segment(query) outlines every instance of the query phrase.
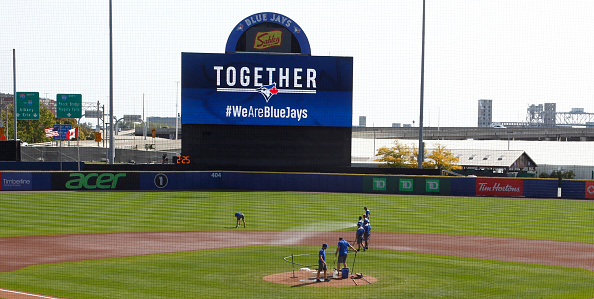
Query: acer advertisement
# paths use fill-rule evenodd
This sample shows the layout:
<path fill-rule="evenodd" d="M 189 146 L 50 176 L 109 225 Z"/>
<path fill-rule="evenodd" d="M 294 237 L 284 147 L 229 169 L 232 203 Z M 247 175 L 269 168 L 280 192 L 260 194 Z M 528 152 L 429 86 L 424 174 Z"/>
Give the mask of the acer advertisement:
<path fill-rule="evenodd" d="M 218 54 L 182 53 L 182 124 L 239 125 L 306 126 L 352 127 L 352 106 L 353 62 L 352 57 L 327 57 L 296 55 L 258 54 Z M 270 31 L 260 37 L 262 47 L 274 47 L 282 36 L 281 32 Z"/>
<path fill-rule="evenodd" d="M 510 197 L 523 196 L 523 179 L 504 179 L 482 178 L 476 178 L 476 195 L 491 196 L 505 196 Z"/>
<path fill-rule="evenodd" d="M 76 172 L 72 173 L 63 172 L 53 173 L 51 179 L 51 190 L 101 190 L 105 191 L 110 190 L 138 190 L 140 185 L 139 180 L 140 176 L 139 173 L 121 173 L 99 172 Z"/>

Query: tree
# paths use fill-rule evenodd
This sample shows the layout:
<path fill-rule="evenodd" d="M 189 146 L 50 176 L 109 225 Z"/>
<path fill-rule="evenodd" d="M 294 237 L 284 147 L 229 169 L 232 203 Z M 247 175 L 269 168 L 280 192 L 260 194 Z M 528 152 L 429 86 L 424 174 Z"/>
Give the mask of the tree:
<path fill-rule="evenodd" d="M 541 173 L 539 177 L 542 178 L 556 178 L 567 179 L 571 179 L 575 178 L 575 174 L 572 170 L 565 172 L 564 172 L 560 170 L 558 171 L 552 171 L 550 175 L 549 174 L 545 172 Z"/>
<path fill-rule="evenodd" d="M 381 157 L 374 160 L 380 162 L 385 162 L 387 163 L 380 166 L 381 167 L 406 168 L 408 168 L 411 163 L 412 155 L 413 154 L 412 150 L 409 146 L 405 144 L 400 144 L 396 139 L 395 144 L 392 148 L 382 147 L 379 148 L 376 156 Z"/>
<path fill-rule="evenodd" d="M 445 146 L 437 145 L 437 148 L 432 151 L 427 157 L 433 161 L 433 165 L 435 168 L 447 170 L 454 170 L 461 169 L 461 166 L 454 164 L 460 162 L 459 158 L 454 156 L 451 150 L 446 149 Z"/>
<path fill-rule="evenodd" d="M 385 162 L 387 163 L 380 166 L 381 167 L 418 168 L 418 148 L 415 146 L 411 147 L 405 144 L 401 144 L 396 140 L 393 148 L 381 147 L 376 155 L 380 157 L 374 160 L 380 162 Z M 428 156 L 426 148 L 424 151 L 424 156 L 428 158 L 423 163 L 423 168 L 430 169 L 436 169 L 434 168 L 450 170 L 461 169 L 460 165 L 455 165 L 454 163 L 459 162 L 459 158 L 455 157 L 452 152 L 441 145 L 438 145 L 436 149 L 434 149 Z"/>

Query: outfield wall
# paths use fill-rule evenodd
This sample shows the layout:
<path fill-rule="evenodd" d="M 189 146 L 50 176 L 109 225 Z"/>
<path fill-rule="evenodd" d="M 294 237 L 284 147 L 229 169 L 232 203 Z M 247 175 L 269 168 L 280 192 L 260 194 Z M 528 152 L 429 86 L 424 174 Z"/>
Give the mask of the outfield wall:
<path fill-rule="evenodd" d="M 594 181 L 545 179 L 423 176 L 352 174 L 296 173 L 213 171 L 185 172 L 108 172 L 93 171 L 71 172 L 29 172 L 5 171 L 0 173 L 0 191 L 99 190 L 124 190 L 129 191 L 166 189 L 167 190 L 262 190 L 285 191 L 361 193 L 429 195 L 518 197 L 549 198 L 594 199 Z"/>

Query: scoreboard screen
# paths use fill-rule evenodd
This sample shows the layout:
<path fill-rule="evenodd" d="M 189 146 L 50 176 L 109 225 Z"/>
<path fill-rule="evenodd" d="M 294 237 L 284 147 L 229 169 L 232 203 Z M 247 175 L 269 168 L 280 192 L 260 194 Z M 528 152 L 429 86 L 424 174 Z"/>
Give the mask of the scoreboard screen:
<path fill-rule="evenodd" d="M 182 124 L 307 126 L 352 127 L 352 99 L 353 65 L 352 57 L 330 57 L 295 55 L 257 54 L 224 54 L 182 53 Z"/>

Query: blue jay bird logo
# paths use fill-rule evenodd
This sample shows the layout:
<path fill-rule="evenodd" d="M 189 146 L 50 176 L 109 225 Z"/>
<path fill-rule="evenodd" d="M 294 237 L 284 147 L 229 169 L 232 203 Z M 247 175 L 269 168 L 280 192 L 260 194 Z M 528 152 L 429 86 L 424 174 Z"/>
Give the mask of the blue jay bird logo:
<path fill-rule="evenodd" d="M 273 84 L 260 87 L 256 91 L 263 95 L 266 100 L 267 103 L 272 96 L 277 94 L 279 90 L 276 87 L 276 83 L 273 83 Z"/>

